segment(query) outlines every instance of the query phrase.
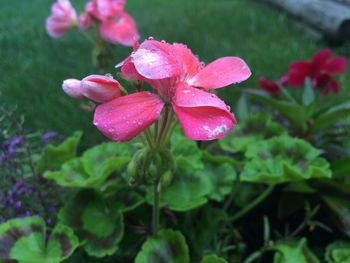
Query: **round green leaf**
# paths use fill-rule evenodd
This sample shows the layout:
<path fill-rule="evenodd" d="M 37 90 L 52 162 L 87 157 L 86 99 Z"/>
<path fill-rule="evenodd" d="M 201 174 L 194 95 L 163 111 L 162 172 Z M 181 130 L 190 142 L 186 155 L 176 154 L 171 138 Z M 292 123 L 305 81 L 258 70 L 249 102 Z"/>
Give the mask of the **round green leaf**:
<path fill-rule="evenodd" d="M 67 187 L 92 188 L 99 188 L 107 179 L 112 173 L 122 171 L 130 160 L 130 155 L 127 146 L 121 146 L 121 144 L 113 143 L 105 143 L 92 148 L 86 151 L 81 158 L 76 158 L 64 163 L 60 171 L 50 172 L 45 172 L 44 177 L 50 179 L 55 180 L 59 185 Z"/>
<path fill-rule="evenodd" d="M 185 240 L 184 236 L 178 231 L 177 231 L 167 229 L 159 231 L 156 235 L 149 238 L 143 245 L 141 250 L 138 254 L 134 263 L 189 263 L 189 254 L 188 247 Z"/>
<path fill-rule="evenodd" d="M 99 193 L 89 190 L 83 190 L 77 194 L 75 198 L 68 203 L 65 207 L 60 210 L 59 215 L 60 220 L 74 229 L 80 239 L 84 241 L 83 246 L 87 253 L 92 256 L 101 257 L 113 254 L 118 249 L 118 245 L 122 238 L 124 233 L 124 223 L 122 214 L 116 203 L 108 203 Z"/>
<path fill-rule="evenodd" d="M 236 173 L 234 169 L 230 164 L 226 163 L 225 163 L 218 166 L 210 165 L 206 165 L 205 170 L 205 174 L 210 178 L 213 188 L 211 192 L 209 193 L 208 197 L 213 200 L 218 201 L 218 202 L 224 200 L 225 197 L 232 192 L 233 185 L 236 178 Z"/>
<path fill-rule="evenodd" d="M 319 158 L 320 152 L 307 142 L 301 139 L 284 136 L 286 135 L 255 143 L 247 149 L 246 156 L 249 161 L 245 166 L 243 171 L 240 177 L 242 181 L 276 184 L 313 178 L 331 178 L 331 173 L 328 162 L 324 158 Z"/>
<path fill-rule="evenodd" d="M 45 243 L 46 231 L 45 221 L 37 216 L 24 218 L 9 220 L 0 226 L 0 259 L 4 260 L 4 262 L 33 263 L 58 263 L 69 257 L 78 246 L 79 244 L 78 238 L 74 235 L 73 230 L 66 226 L 59 223 L 53 230 L 47 244 Z"/>
<path fill-rule="evenodd" d="M 350 243 L 346 241 L 336 241 L 327 246 L 326 251 L 325 258 L 327 262 L 328 263 L 346 263 L 350 262 Z"/>
<path fill-rule="evenodd" d="M 204 170 L 195 170 L 189 171 L 178 169 L 173 179 L 172 183 L 161 191 L 161 204 L 165 206 L 174 211 L 184 212 L 198 207 L 204 204 L 208 201 L 207 195 L 213 191 L 213 186 L 211 180 Z M 149 187 L 147 194 L 147 199 L 148 203 L 153 204 L 153 188 Z"/>
<path fill-rule="evenodd" d="M 197 145 L 198 144 L 194 141 L 188 140 L 178 128 L 172 135 L 171 138 L 171 144 L 172 152 L 175 157 L 177 165 L 182 167 L 191 169 L 195 168 L 196 169 L 203 168 L 203 164 L 201 160 L 202 154 L 202 152 Z"/>

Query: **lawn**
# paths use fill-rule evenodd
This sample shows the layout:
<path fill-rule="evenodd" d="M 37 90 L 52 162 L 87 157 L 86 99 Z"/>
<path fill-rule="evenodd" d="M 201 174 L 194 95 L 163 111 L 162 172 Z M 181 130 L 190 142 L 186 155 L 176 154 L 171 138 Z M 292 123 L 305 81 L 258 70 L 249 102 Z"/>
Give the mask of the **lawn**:
<path fill-rule="evenodd" d="M 295 60 L 309 58 L 317 50 L 326 47 L 327 43 L 317 43 L 307 36 L 304 30 L 285 15 L 255 2 L 244 0 L 146 0 L 128 0 L 127 9 L 137 21 L 142 40 L 150 36 L 170 42 L 184 42 L 207 63 L 220 56 L 233 55 L 241 57 L 251 66 L 253 76 L 240 87 L 256 87 L 258 76 L 263 75 L 269 78 L 278 78 L 286 69 L 288 63 Z M 62 80 L 71 77 L 80 78 L 96 72 L 91 63 L 90 51 L 91 47 L 77 31 L 71 31 L 62 38 L 57 40 L 51 39 L 45 32 L 44 23 L 53 0 L 32 0 L 28 1 L 18 0 L 1 0 L 2 14 L 0 18 L 0 66 L 1 78 L 0 87 L 1 93 L 0 102 L 10 106 L 17 105 L 20 112 L 26 116 L 25 126 L 32 130 L 55 130 L 67 135 L 78 129 L 85 130 L 85 141 L 90 145 L 103 138 L 95 130 L 91 122 L 92 115 L 77 108 L 80 102 L 74 101 L 63 93 L 61 89 Z M 238 89 L 234 87 L 223 89 L 224 99 L 233 105 L 239 95 Z M 115 63 L 119 62 L 130 52 L 130 48 L 115 46 Z M 84 1 L 72 1 L 76 7 L 81 7 Z M 110 74 L 117 72 L 111 67 Z"/>

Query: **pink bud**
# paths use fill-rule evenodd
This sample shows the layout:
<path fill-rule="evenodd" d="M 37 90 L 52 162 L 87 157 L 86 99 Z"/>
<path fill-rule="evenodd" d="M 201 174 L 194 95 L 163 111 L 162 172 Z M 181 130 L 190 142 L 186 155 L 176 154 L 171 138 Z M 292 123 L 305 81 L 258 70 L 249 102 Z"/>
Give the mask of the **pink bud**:
<path fill-rule="evenodd" d="M 62 87 L 65 93 L 72 97 L 77 99 L 81 99 L 84 97 L 81 91 L 81 81 L 76 79 L 68 79 L 64 81 L 63 82 Z"/>
<path fill-rule="evenodd" d="M 86 29 L 90 27 L 92 23 L 92 19 L 90 15 L 86 13 L 85 13 L 78 15 L 78 25 L 79 29 Z"/>
<path fill-rule="evenodd" d="M 101 103 L 109 101 L 121 96 L 120 83 L 111 76 L 95 75 L 91 75 L 84 78 L 81 83 L 81 91 L 84 96 L 93 101 Z"/>

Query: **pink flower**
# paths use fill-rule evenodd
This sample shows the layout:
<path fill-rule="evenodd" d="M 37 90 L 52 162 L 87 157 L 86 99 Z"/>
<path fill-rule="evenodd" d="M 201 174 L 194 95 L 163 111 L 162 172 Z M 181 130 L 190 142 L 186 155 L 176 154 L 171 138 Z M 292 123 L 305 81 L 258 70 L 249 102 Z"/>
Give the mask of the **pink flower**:
<path fill-rule="evenodd" d="M 74 9 L 69 0 L 57 0 L 52 6 L 51 10 L 51 14 L 46 20 L 46 29 L 48 33 L 51 37 L 57 38 L 61 36 L 76 22 L 77 16 L 75 9 Z"/>
<path fill-rule="evenodd" d="M 85 8 L 87 13 L 88 13 L 99 22 L 99 29 L 101 37 L 108 42 L 115 44 L 121 44 L 127 46 L 132 46 L 139 38 L 139 36 L 136 24 L 134 20 L 128 13 L 124 11 L 125 4 L 125 0 L 92 0 L 87 3 Z"/>
<path fill-rule="evenodd" d="M 281 84 L 278 82 L 268 81 L 264 76 L 260 77 L 258 81 L 259 81 L 260 88 L 264 90 L 269 93 L 273 94 L 274 95 L 278 95 L 280 94 Z"/>
<path fill-rule="evenodd" d="M 91 14 L 92 16 L 98 20 L 103 21 L 115 18 L 119 16 L 124 10 L 125 4 L 125 0 L 92 0 L 87 3 L 85 8 L 87 12 Z"/>
<path fill-rule="evenodd" d="M 341 73 L 345 71 L 346 67 L 346 58 L 340 57 L 331 58 L 333 52 L 327 48 L 316 53 L 313 57 L 311 61 L 298 61 L 293 63 L 289 65 L 289 70 L 284 77 L 286 81 L 286 85 L 293 87 L 302 87 L 304 84 L 307 77 L 310 78 L 314 87 L 322 90 L 325 95 L 331 92 L 337 93 L 340 88 L 338 83 L 333 77 L 334 74 Z"/>
<path fill-rule="evenodd" d="M 116 98 L 120 97 L 122 94 L 121 87 L 118 81 L 117 81 L 110 76 L 95 75 L 91 75 L 86 77 L 80 81 L 75 79 L 68 79 L 64 81 L 62 87 L 65 92 L 70 96 L 74 98 L 80 99 L 84 97 L 90 100 L 100 103 L 107 102 Z"/>
<path fill-rule="evenodd" d="M 139 36 L 136 24 L 134 20 L 130 15 L 123 11 L 118 17 L 112 19 L 106 20 L 101 23 L 99 27 L 101 37 L 108 42 L 115 44 L 121 44 L 127 46 L 132 46 L 139 38 Z"/>
<path fill-rule="evenodd" d="M 88 13 L 84 13 L 79 15 L 77 20 L 78 22 L 78 28 L 81 29 L 86 29 L 90 27 L 92 23 L 92 19 L 90 15 Z"/>
<path fill-rule="evenodd" d="M 95 110 L 94 123 L 103 134 L 114 141 L 126 141 L 130 140 L 147 128 L 158 119 L 163 107 L 166 112 L 173 110 L 177 116 L 187 138 L 195 140 L 211 140 L 221 138 L 231 131 L 236 123 L 236 119 L 226 104 L 214 94 L 208 92 L 208 90 L 219 88 L 246 80 L 252 74 L 243 59 L 235 57 L 225 57 L 218 59 L 206 66 L 184 45 L 175 43 L 171 45 L 166 43 L 152 40 L 145 40 L 132 55 L 123 62 L 122 71 L 125 77 L 132 78 L 147 82 L 153 87 L 155 94 L 145 91 L 121 97 L 100 105 Z"/>

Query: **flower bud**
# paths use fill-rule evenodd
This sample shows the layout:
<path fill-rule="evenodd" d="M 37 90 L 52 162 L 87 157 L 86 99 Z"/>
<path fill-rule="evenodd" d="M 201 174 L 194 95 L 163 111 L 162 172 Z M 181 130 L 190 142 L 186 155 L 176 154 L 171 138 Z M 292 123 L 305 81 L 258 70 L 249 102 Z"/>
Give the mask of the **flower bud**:
<path fill-rule="evenodd" d="M 107 102 L 116 98 L 122 95 L 121 92 L 121 87 L 118 81 L 115 80 L 112 76 L 94 75 L 90 75 L 82 80 L 81 87 L 82 94 L 89 99 L 96 102 L 102 103 Z"/>
<path fill-rule="evenodd" d="M 157 150 L 145 148 L 136 152 L 136 153 L 131 161 L 128 166 L 127 172 L 129 177 L 131 181 L 137 184 L 151 185 L 161 181 L 162 185 L 166 185 L 170 184 L 172 178 L 172 174 L 175 170 L 175 160 L 169 150 Z"/>
<path fill-rule="evenodd" d="M 84 97 L 81 91 L 81 81 L 76 79 L 68 79 L 63 81 L 62 87 L 65 93 L 69 95 L 69 96 L 77 99 L 81 99 Z"/>

